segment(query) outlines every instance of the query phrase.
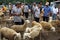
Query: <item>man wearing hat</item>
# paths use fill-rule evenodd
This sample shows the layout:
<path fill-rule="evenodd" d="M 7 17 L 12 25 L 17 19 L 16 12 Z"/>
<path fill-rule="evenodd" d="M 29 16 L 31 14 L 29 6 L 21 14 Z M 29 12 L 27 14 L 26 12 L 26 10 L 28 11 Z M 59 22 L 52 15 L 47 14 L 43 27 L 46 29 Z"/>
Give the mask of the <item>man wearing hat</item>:
<path fill-rule="evenodd" d="M 46 2 L 44 9 L 43 21 L 49 22 L 47 21 L 49 21 L 49 17 L 51 10 L 49 6 L 49 2 Z"/>

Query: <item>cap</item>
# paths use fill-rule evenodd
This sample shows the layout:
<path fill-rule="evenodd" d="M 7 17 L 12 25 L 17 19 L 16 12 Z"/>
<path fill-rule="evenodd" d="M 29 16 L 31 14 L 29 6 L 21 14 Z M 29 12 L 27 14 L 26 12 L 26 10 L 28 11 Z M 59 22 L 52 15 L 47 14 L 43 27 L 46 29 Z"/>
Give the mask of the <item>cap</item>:
<path fill-rule="evenodd" d="M 45 5 L 49 5 L 49 1 L 48 3 L 47 1 Z"/>

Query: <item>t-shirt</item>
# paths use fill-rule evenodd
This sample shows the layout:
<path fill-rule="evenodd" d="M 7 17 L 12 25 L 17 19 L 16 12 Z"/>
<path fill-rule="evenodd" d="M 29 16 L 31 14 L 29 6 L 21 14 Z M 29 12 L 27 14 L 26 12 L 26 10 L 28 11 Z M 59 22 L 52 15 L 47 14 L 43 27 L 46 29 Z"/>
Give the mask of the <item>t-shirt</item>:
<path fill-rule="evenodd" d="M 35 17 L 39 18 L 40 16 L 40 8 L 36 8 L 35 11 Z"/>
<path fill-rule="evenodd" d="M 51 12 L 51 10 L 49 6 L 47 8 L 45 5 L 44 10 L 44 16 L 47 17 L 48 17 L 50 12 Z"/>
<path fill-rule="evenodd" d="M 14 14 L 14 13 L 19 14 L 23 11 L 21 10 L 23 9 L 19 8 L 16 7 L 12 9 L 11 13 Z M 20 17 L 21 16 L 14 16 L 14 22 L 21 22 L 22 21 Z"/>
<path fill-rule="evenodd" d="M 52 12 L 53 10 L 53 14 L 57 14 L 58 10 L 58 8 L 53 8 Z"/>
<path fill-rule="evenodd" d="M 9 10 L 13 9 L 12 8 L 12 5 L 9 5 Z"/>
<path fill-rule="evenodd" d="M 33 6 L 32 9 L 34 13 L 35 11 L 35 9 L 39 8 L 37 6 Z"/>
<path fill-rule="evenodd" d="M 28 5 L 24 5 L 24 12 L 28 12 L 29 8 Z"/>

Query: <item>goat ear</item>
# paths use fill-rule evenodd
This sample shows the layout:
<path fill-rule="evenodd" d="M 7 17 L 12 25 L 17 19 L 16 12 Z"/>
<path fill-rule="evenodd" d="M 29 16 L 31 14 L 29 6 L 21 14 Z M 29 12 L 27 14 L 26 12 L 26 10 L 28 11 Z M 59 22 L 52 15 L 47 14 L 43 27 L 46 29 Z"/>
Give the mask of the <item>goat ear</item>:
<path fill-rule="evenodd" d="M 25 21 L 28 23 L 30 23 L 30 21 L 28 20 Z"/>
<path fill-rule="evenodd" d="M 19 33 L 17 33 L 14 39 L 17 40 L 21 40 L 21 34 Z"/>
<path fill-rule="evenodd" d="M 17 36 L 15 33 L 14 38 L 14 40 L 16 40 Z"/>
<path fill-rule="evenodd" d="M 56 27 L 51 27 L 51 29 L 54 33 L 56 31 L 55 28 Z"/>

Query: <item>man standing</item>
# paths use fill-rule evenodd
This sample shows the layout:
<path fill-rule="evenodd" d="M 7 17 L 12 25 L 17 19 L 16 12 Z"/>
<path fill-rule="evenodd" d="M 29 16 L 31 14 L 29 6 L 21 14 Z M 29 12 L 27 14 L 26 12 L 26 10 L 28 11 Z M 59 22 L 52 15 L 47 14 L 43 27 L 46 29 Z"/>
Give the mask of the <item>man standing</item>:
<path fill-rule="evenodd" d="M 34 18 L 36 22 L 39 22 L 40 16 L 40 4 L 38 4 L 38 6 L 35 10 Z"/>
<path fill-rule="evenodd" d="M 28 19 L 29 13 L 28 14 L 29 8 L 27 2 L 24 6 L 24 14 L 26 19 Z"/>
<path fill-rule="evenodd" d="M 17 1 L 16 6 L 15 8 L 14 6 L 11 12 L 12 16 L 14 16 L 14 23 L 17 25 L 21 25 L 22 23 L 21 17 L 20 17 L 22 14 L 21 4 L 22 3 L 18 2 Z"/>
<path fill-rule="evenodd" d="M 49 17 L 51 10 L 49 6 L 49 2 L 46 2 L 44 9 L 43 21 L 49 22 L 47 21 L 49 21 Z"/>
<path fill-rule="evenodd" d="M 44 14 L 42 2 L 43 1 L 39 2 L 40 6 L 40 21 L 43 21 L 43 12 Z"/>
<path fill-rule="evenodd" d="M 33 16 L 34 17 L 36 7 L 37 8 L 38 8 L 35 2 L 34 2 L 32 6 L 32 10 Z"/>
<path fill-rule="evenodd" d="M 52 17 L 54 21 L 55 20 L 57 19 L 58 8 L 55 6 L 51 9 L 53 9 Z"/>
<path fill-rule="evenodd" d="M 13 4 L 9 3 L 9 15 L 11 16 L 12 5 Z"/>

